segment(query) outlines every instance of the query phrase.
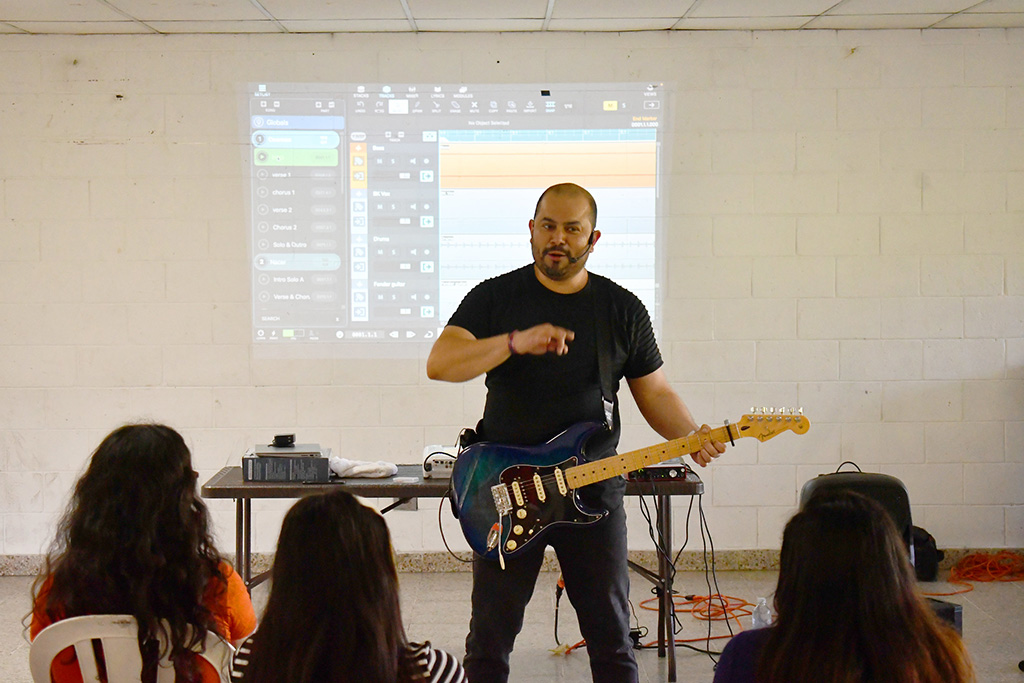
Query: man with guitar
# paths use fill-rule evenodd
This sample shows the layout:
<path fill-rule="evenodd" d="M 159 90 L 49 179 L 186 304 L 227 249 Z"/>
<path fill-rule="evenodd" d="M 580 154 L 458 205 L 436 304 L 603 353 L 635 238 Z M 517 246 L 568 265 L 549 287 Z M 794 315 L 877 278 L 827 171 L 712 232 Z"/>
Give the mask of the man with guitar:
<path fill-rule="evenodd" d="M 534 263 L 481 283 L 466 296 L 434 344 L 426 363 L 429 378 L 461 383 L 486 373 L 487 398 L 483 416 L 475 429 L 480 440 L 518 447 L 542 444 L 578 423 L 603 422 L 609 427 L 588 438 L 584 449 L 587 461 L 613 455 L 621 432 L 615 393 L 623 377 L 647 423 L 665 439 L 678 439 L 696 431 L 710 435 L 710 427 L 698 425 L 661 370 L 662 361 L 646 309 L 636 296 L 606 278 L 586 271 L 586 261 L 602 234 L 596 229 L 597 207 L 592 195 L 582 187 L 569 183 L 552 186 L 541 195 L 529 227 Z M 594 682 L 622 683 L 638 681 L 637 668 L 629 635 L 627 544 L 623 499 L 625 482 L 617 476 L 579 488 L 579 502 L 594 511 L 608 511 L 584 523 L 553 525 L 534 544 L 524 539 L 521 551 L 506 559 L 505 554 L 519 550 L 498 518 L 486 543 L 499 560 L 474 557 L 472 611 L 465 665 L 470 680 L 479 683 L 501 683 L 508 680 L 510 655 L 541 566 L 545 543 L 554 548 L 588 650 Z M 692 457 L 703 468 L 726 449 L 724 444 L 707 436 Z M 547 486 L 539 475 L 534 475 L 542 501 Z M 494 519 L 494 504 L 486 512 Z M 522 497 L 517 483 L 514 496 Z"/>

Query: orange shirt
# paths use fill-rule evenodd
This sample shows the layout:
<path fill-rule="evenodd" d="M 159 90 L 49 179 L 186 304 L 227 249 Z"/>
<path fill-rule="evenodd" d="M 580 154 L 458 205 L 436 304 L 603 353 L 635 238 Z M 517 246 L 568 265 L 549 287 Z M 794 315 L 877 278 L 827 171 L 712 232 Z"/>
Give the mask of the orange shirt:
<path fill-rule="evenodd" d="M 221 564 L 221 571 L 226 577 L 226 590 L 218 590 L 220 583 L 211 581 L 204 596 L 204 603 L 214 617 L 217 632 L 227 640 L 233 643 L 243 639 L 254 631 L 256 626 L 256 617 L 249 595 L 241 579 L 233 570 L 227 562 Z M 54 683 L 84 683 L 76 661 L 73 648 L 67 648 L 56 657 L 51 667 L 51 678 Z M 45 600 L 49 591 L 51 578 L 46 580 L 35 603 L 30 631 L 31 639 L 53 622 L 44 611 Z M 197 657 L 203 683 L 218 683 L 220 677 L 211 665 L 201 658 Z"/>

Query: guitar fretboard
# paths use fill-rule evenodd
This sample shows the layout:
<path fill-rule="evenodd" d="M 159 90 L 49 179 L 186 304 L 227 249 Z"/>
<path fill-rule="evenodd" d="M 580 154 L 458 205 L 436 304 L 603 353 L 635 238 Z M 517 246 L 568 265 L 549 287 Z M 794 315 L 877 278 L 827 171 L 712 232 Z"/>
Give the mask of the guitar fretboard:
<path fill-rule="evenodd" d="M 573 489 L 629 473 L 645 467 L 700 450 L 703 443 L 709 440 L 724 442 L 730 442 L 743 435 L 733 425 L 728 424 L 711 430 L 709 435 L 696 432 L 688 436 L 615 456 L 601 459 L 572 467 L 565 471 L 567 484 Z"/>

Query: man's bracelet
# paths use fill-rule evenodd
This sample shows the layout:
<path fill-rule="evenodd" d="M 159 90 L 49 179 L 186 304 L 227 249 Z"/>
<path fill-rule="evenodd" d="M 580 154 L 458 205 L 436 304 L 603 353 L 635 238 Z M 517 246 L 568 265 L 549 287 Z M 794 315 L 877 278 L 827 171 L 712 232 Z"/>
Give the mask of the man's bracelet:
<path fill-rule="evenodd" d="M 518 355 L 514 347 L 513 340 L 514 335 L 516 331 L 515 329 L 508 334 L 507 342 L 508 350 L 512 356 Z"/>

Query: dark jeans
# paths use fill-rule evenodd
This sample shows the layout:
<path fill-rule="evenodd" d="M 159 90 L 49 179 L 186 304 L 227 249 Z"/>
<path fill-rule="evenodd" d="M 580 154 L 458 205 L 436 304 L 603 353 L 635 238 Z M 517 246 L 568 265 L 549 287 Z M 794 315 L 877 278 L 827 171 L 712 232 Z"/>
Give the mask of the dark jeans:
<path fill-rule="evenodd" d="M 628 573 L 625 515 L 624 508 L 620 505 L 597 524 L 580 527 L 562 527 L 549 529 L 544 540 L 555 550 L 565 582 L 566 593 L 576 612 L 582 636 L 586 639 L 594 683 L 635 683 L 639 677 L 629 634 Z M 504 571 L 497 562 L 475 558 L 473 575 L 472 614 L 464 664 L 470 683 L 504 683 L 509 678 L 509 656 L 523 624 L 524 610 L 532 595 L 543 560 L 543 546 L 538 546 L 507 562 Z"/>

